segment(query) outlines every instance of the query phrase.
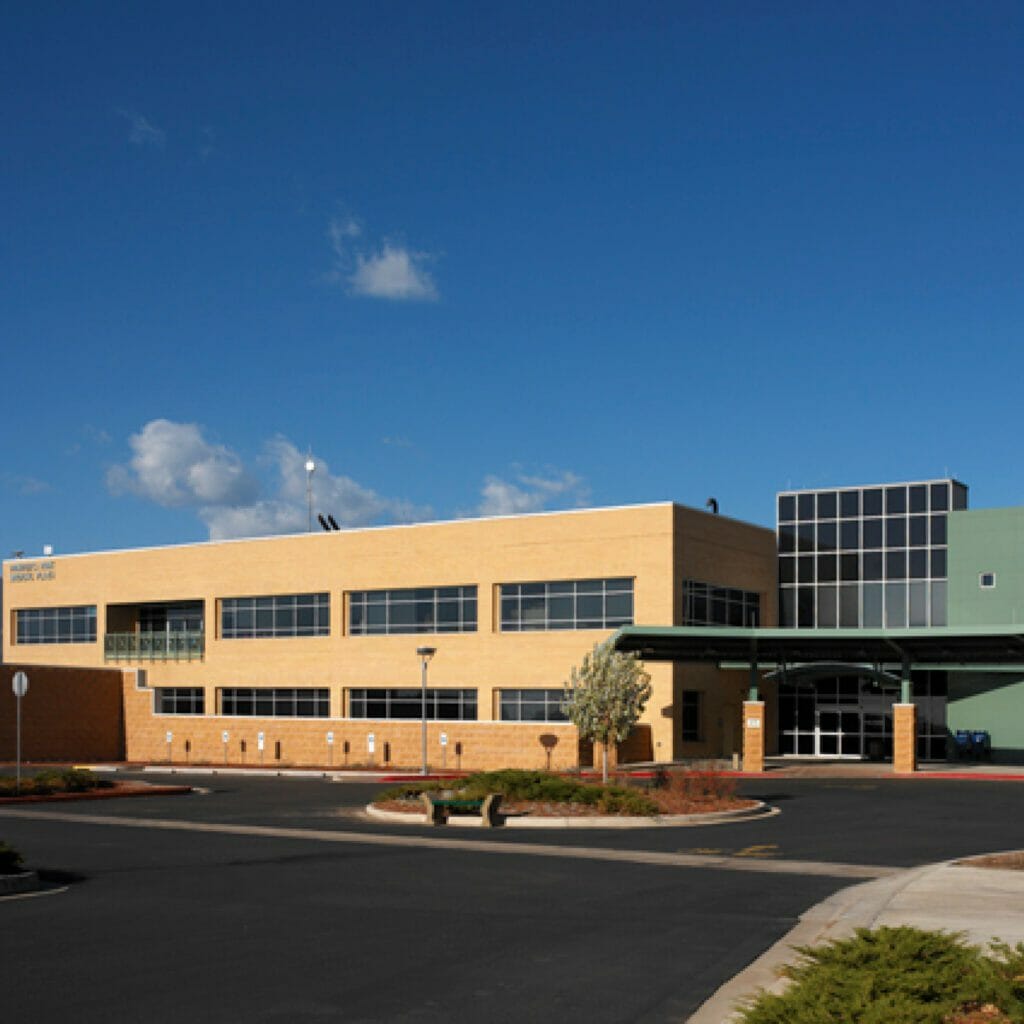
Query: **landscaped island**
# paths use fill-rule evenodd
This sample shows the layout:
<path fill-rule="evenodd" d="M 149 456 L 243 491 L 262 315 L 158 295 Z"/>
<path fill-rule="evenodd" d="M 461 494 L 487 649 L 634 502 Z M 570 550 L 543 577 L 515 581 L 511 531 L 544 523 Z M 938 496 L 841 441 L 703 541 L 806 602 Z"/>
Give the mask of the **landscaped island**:
<path fill-rule="evenodd" d="M 438 792 L 461 801 L 481 800 L 492 793 L 502 796 L 501 808 L 504 814 L 554 817 L 613 816 L 656 817 L 666 815 L 713 813 L 753 808 L 758 802 L 737 797 L 735 780 L 710 771 L 688 770 L 655 772 L 650 778 L 617 785 L 606 785 L 575 777 L 543 772 L 507 769 L 499 771 L 477 773 L 462 779 L 430 780 L 405 782 L 381 792 L 372 803 L 376 809 L 419 814 L 423 812 L 422 794 Z"/>

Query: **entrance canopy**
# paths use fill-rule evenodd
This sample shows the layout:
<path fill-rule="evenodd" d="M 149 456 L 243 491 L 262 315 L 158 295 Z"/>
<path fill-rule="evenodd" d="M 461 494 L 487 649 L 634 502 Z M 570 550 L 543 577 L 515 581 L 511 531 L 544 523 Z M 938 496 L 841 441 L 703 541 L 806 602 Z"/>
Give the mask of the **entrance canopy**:
<path fill-rule="evenodd" d="M 637 653 L 646 661 L 696 662 L 715 663 L 722 667 L 747 667 L 754 663 L 763 668 L 818 662 L 879 664 L 908 662 L 918 669 L 1024 669 L 1024 625 L 997 627 L 940 627 L 888 630 L 630 626 L 622 627 L 610 638 L 616 650 Z"/>

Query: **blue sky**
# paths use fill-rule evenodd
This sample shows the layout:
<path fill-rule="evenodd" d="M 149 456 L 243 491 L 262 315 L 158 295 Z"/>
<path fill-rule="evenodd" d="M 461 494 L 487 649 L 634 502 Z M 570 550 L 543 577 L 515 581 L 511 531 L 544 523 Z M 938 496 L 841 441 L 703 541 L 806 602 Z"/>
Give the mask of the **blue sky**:
<path fill-rule="evenodd" d="M 777 489 L 956 475 L 971 485 L 973 507 L 1024 503 L 1020 434 L 1024 308 L 1024 7 L 1016 3 L 941 4 L 713 3 L 61 4 L 8 5 L 2 20 L 0 327 L 6 359 L 0 509 L 2 555 L 146 545 L 305 528 L 305 453 L 316 459 L 316 507 L 347 525 L 662 500 L 702 506 L 714 494 L 724 513 L 771 525 Z"/>

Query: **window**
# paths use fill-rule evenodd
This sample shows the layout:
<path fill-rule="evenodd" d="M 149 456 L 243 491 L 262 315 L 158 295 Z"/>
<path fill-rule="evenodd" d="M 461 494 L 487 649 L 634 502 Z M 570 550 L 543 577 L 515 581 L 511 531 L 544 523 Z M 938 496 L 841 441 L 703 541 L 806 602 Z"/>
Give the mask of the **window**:
<path fill-rule="evenodd" d="M 702 699 L 703 695 L 701 691 L 685 690 L 682 693 L 682 740 L 686 742 L 698 742 L 703 739 L 702 722 Z"/>
<path fill-rule="evenodd" d="M 979 574 L 979 587 L 983 589 L 991 589 L 996 587 L 996 574 L 993 572 L 984 572 Z"/>
<path fill-rule="evenodd" d="M 477 589 L 474 585 L 445 587 L 350 592 L 349 598 L 349 632 L 353 635 L 372 635 L 475 632 L 477 628 Z"/>
<path fill-rule="evenodd" d="M 228 716 L 329 718 L 329 690 L 324 688 L 221 688 L 220 693 L 220 714 Z"/>
<path fill-rule="evenodd" d="M 760 621 L 760 594 L 693 580 L 683 580 L 683 626 L 757 626 Z M 813 576 L 813 563 L 809 570 Z M 808 559 L 801 559 L 802 564 Z"/>
<path fill-rule="evenodd" d="M 16 643 L 21 644 L 50 644 L 95 642 L 97 637 L 96 605 L 29 609 L 21 609 L 16 611 Z"/>
<path fill-rule="evenodd" d="M 500 691 L 500 721 L 565 722 L 569 719 L 562 707 L 566 695 L 562 689 L 509 689 Z"/>
<path fill-rule="evenodd" d="M 227 598 L 221 600 L 221 635 L 223 639 L 313 636 L 323 636 L 329 634 L 329 593 Z"/>
<path fill-rule="evenodd" d="M 568 581 L 504 584 L 500 586 L 501 631 L 518 631 L 615 628 L 633 623 L 633 581 L 630 577 Z"/>
<path fill-rule="evenodd" d="M 419 719 L 423 718 L 422 690 L 418 688 L 405 689 L 393 688 L 357 688 L 349 691 L 349 716 L 354 719 Z M 473 689 L 426 689 L 426 719 L 431 720 L 452 720 L 477 721 L 477 691 Z"/>
<path fill-rule="evenodd" d="M 178 715 L 191 714 L 201 715 L 205 713 L 205 692 L 203 688 L 180 688 L 154 688 L 154 713 L 159 714 L 174 714 Z"/>

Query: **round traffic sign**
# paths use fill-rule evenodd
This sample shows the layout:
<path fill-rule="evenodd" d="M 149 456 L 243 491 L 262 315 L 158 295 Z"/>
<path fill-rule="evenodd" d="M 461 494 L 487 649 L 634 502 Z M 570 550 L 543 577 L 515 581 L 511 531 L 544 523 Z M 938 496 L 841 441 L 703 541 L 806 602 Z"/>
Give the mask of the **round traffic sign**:
<path fill-rule="evenodd" d="M 17 698 L 21 698 L 26 694 L 28 687 L 28 679 L 27 674 L 23 671 L 17 671 L 12 678 L 12 689 L 14 694 Z"/>

